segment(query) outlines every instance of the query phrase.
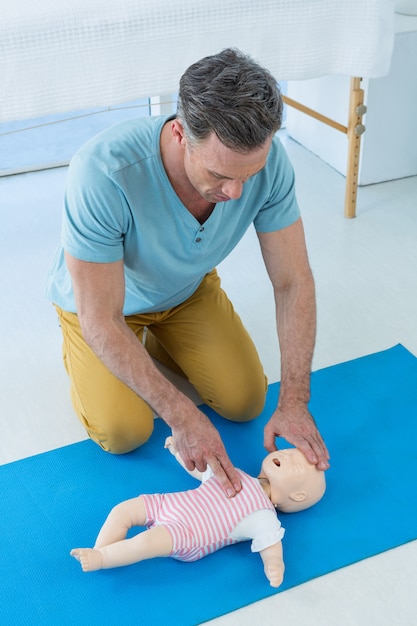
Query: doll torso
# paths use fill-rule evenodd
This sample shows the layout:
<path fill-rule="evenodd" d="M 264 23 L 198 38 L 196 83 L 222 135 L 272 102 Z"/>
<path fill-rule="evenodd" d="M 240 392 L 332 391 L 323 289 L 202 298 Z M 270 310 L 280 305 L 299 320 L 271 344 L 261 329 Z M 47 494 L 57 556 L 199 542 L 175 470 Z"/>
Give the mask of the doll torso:
<path fill-rule="evenodd" d="M 161 524 L 170 531 L 173 541 L 173 549 L 170 556 L 185 561 L 194 561 L 226 546 L 243 540 L 256 539 L 256 535 L 265 531 L 274 543 L 282 538 L 283 531 L 272 504 L 259 484 L 258 480 L 239 470 L 243 489 L 233 498 L 227 499 L 216 478 L 212 476 L 206 480 L 196 489 L 182 492 L 163 494 L 143 495 L 147 513 L 147 528 Z M 254 532 L 248 531 L 248 522 L 244 524 L 248 536 L 233 538 L 233 532 L 240 523 L 258 511 L 269 512 L 268 528 L 259 528 L 259 524 L 255 525 Z"/>

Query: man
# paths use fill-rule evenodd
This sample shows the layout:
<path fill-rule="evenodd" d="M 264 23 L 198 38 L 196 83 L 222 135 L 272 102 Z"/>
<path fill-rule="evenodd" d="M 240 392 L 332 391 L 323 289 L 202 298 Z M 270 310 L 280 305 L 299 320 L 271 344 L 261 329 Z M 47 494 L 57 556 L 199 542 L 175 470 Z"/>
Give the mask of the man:
<path fill-rule="evenodd" d="M 101 133 L 80 150 L 70 164 L 65 201 L 62 240 L 48 278 L 47 294 L 57 308 L 64 339 L 63 358 L 71 380 L 71 397 L 77 414 L 92 439 L 111 453 L 123 453 L 138 447 L 152 435 L 154 411 L 171 427 L 179 451 L 187 468 L 204 471 L 208 463 L 229 497 L 241 489 L 239 478 L 224 448 L 219 434 L 206 416 L 156 369 L 150 354 L 180 370 L 198 390 L 203 400 L 224 417 L 237 421 L 253 420 L 263 409 L 267 384 L 256 349 L 222 289 L 215 268 L 229 253 L 253 222 L 257 231 L 265 264 L 274 289 L 282 368 L 279 404 L 265 428 L 264 445 L 268 451 L 276 450 L 275 437 L 280 435 L 300 449 L 320 470 L 328 467 L 328 451 L 308 410 L 311 362 L 315 337 L 315 295 L 295 193 L 293 171 L 275 134 L 281 125 L 282 103 L 275 80 L 268 72 L 242 53 L 229 49 L 191 65 L 180 80 L 178 114 L 170 119 L 148 118 L 124 122 Z M 143 346 L 144 328 L 149 330 Z"/>

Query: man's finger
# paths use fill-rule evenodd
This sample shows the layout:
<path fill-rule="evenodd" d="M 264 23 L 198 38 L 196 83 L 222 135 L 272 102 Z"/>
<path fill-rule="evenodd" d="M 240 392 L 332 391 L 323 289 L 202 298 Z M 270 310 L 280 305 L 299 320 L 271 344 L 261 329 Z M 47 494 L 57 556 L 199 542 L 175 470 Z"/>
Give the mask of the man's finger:
<path fill-rule="evenodd" d="M 275 439 L 277 435 L 272 430 L 265 428 L 264 431 L 264 447 L 269 453 L 274 452 L 277 450 L 277 445 L 276 447 Z"/>
<path fill-rule="evenodd" d="M 196 468 L 196 463 L 187 455 L 180 453 L 180 455 L 187 470 L 192 471 Z"/>
<path fill-rule="evenodd" d="M 326 470 L 329 466 L 327 449 L 320 444 L 320 442 L 312 441 L 311 442 L 302 437 L 296 437 L 293 442 L 296 447 L 302 451 L 309 462 L 313 464 L 317 465 L 318 469 L 322 470 Z"/>
<path fill-rule="evenodd" d="M 219 482 L 227 497 L 234 497 L 241 489 L 241 483 L 240 478 L 235 468 L 230 462 L 224 461 L 224 466 L 218 458 L 213 458 L 209 463 L 213 473 Z"/>
<path fill-rule="evenodd" d="M 310 444 L 317 458 L 317 464 L 318 468 L 324 470 L 329 468 L 329 460 L 330 456 L 327 448 L 320 434 L 316 430 L 315 436 L 312 437 Z"/>

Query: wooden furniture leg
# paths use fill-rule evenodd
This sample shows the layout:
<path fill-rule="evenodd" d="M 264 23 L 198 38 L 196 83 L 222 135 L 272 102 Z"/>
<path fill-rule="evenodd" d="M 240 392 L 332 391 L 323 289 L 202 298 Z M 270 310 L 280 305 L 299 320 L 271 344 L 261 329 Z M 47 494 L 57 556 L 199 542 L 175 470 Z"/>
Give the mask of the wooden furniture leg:
<path fill-rule="evenodd" d="M 364 91 L 360 88 L 361 78 L 353 77 L 351 80 L 350 91 L 349 114 L 347 134 L 348 142 L 348 153 L 346 183 L 344 213 L 345 217 L 352 218 L 356 216 L 356 207 L 358 175 L 361 136 L 366 129 L 362 123 L 362 117 L 366 110 L 364 103 Z"/>
<path fill-rule="evenodd" d="M 362 123 L 362 117 L 366 111 L 366 107 L 363 102 L 364 100 L 364 90 L 360 88 L 361 78 L 357 77 L 352 77 L 350 84 L 349 108 L 348 119 L 348 126 L 343 125 L 296 101 L 286 96 L 282 96 L 284 103 L 347 135 L 348 143 L 348 153 L 346 178 L 344 215 L 348 218 L 352 218 L 356 216 L 356 204 L 360 147 L 360 137 L 366 129 Z"/>

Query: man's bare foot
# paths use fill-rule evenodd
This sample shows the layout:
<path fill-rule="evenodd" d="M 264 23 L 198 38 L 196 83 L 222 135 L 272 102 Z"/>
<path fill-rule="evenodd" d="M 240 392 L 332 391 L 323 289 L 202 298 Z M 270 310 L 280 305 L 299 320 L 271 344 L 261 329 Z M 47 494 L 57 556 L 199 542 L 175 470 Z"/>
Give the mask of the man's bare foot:
<path fill-rule="evenodd" d="M 88 548 L 79 548 L 71 550 L 70 555 L 80 562 L 83 571 L 86 572 L 94 571 L 98 570 L 102 568 L 102 555 L 100 551 L 96 549 Z"/>

